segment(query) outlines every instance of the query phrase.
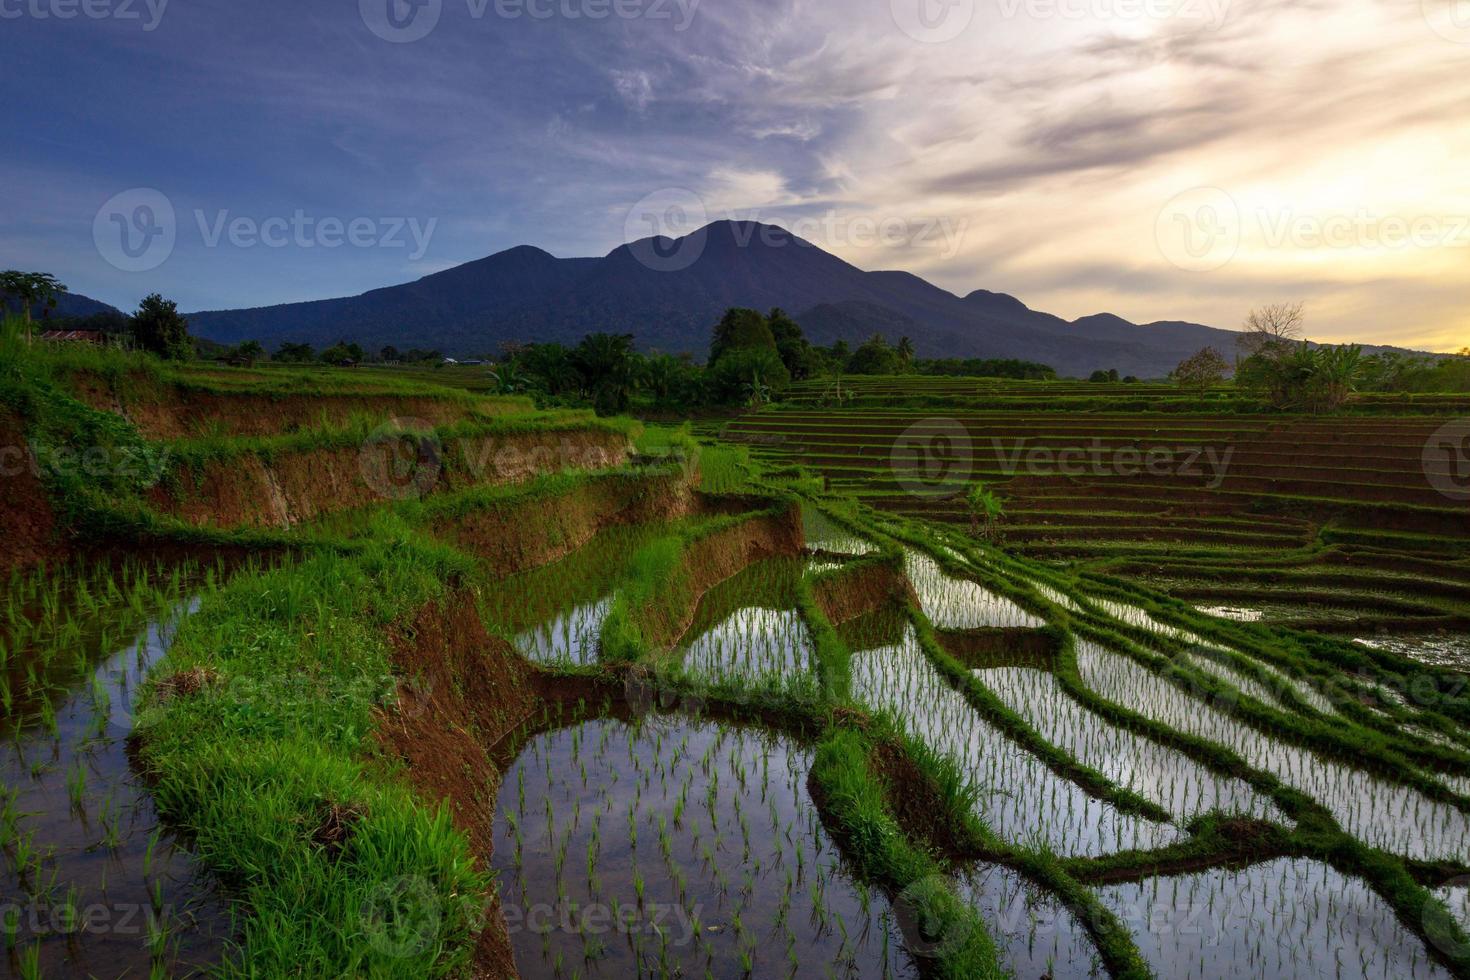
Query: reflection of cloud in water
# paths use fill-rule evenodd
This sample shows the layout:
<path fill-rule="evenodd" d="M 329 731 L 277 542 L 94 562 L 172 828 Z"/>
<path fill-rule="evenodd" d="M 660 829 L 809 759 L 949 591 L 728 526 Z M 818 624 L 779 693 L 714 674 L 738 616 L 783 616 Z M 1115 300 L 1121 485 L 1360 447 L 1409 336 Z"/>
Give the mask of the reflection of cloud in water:
<path fill-rule="evenodd" d="M 750 680 L 763 677 L 788 678 L 809 673 L 813 668 L 812 638 L 797 611 L 750 607 L 738 611 L 688 645 L 683 661 L 686 671 L 713 680 L 741 679 Z"/>
<path fill-rule="evenodd" d="M 575 606 L 559 614 L 550 621 L 521 633 L 515 639 L 515 647 L 530 660 L 540 663 L 574 663 L 580 666 L 596 662 L 598 645 L 602 624 L 612 606 L 611 596 L 596 601 Z"/>

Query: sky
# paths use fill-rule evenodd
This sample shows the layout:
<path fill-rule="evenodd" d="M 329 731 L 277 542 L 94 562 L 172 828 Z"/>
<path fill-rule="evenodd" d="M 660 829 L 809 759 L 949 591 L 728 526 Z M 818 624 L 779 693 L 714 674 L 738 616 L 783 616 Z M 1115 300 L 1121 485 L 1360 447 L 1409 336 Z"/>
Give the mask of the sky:
<path fill-rule="evenodd" d="M 188 310 L 246 307 L 346 295 L 416 278 L 516 245 L 533 244 L 559 256 L 598 255 L 649 233 L 679 235 L 712 220 L 740 217 L 780 224 L 864 269 L 907 269 L 959 294 L 991 288 L 1068 319 L 1106 311 L 1140 322 L 1176 318 L 1235 328 L 1255 304 L 1304 301 L 1312 338 L 1457 350 L 1470 336 L 1470 0 L 250 0 L 0 0 L 0 56 L 11 88 L 0 109 L 0 267 L 54 273 L 73 290 L 128 309 L 156 290 Z"/>

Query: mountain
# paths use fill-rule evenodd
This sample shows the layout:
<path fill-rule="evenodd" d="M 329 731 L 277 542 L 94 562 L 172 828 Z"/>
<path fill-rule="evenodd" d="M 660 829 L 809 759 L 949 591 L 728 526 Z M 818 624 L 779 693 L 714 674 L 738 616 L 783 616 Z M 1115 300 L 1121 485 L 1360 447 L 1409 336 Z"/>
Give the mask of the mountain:
<path fill-rule="evenodd" d="M 32 307 L 32 318 L 38 321 L 53 319 L 86 317 L 101 313 L 118 313 L 115 307 L 83 295 L 69 292 L 58 295 L 56 307 L 48 310 L 38 305 Z M 0 296 L 0 306 L 9 313 L 20 310 L 21 303 L 16 298 Z"/>
<path fill-rule="evenodd" d="M 1163 375 L 1199 348 L 1211 344 L 1230 355 L 1234 333 L 1187 322 L 1137 325 L 1108 313 L 1070 321 L 1031 309 L 1014 297 L 981 289 L 962 298 L 907 272 L 862 270 L 776 226 L 747 222 L 718 222 L 681 239 L 649 238 L 620 246 L 602 258 L 560 259 L 532 246 L 517 247 L 412 282 L 351 297 L 241 310 L 190 313 L 193 332 L 226 344 L 254 338 L 272 348 L 282 341 L 309 342 L 321 348 L 346 337 L 374 350 L 382 345 L 434 347 L 456 355 L 492 351 L 503 341 L 574 341 L 591 331 L 632 332 L 642 348 L 702 353 L 712 325 L 727 307 L 783 308 L 793 313 L 815 343 L 828 344 L 844 338 L 854 345 L 877 331 L 894 341 L 907 334 L 922 357 L 1018 358 L 1051 364 L 1064 374 L 1083 375 L 1101 367 L 1149 378 Z"/>

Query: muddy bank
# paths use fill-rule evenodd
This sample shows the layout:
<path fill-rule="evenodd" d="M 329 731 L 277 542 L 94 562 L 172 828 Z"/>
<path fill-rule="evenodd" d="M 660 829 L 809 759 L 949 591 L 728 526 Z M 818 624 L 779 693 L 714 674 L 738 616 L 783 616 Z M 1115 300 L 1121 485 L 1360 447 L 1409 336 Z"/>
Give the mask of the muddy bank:
<path fill-rule="evenodd" d="M 423 800 L 448 804 L 457 827 L 465 834 L 482 866 L 489 867 L 494 845 L 495 802 L 502 775 L 492 755 L 495 745 L 541 710 L 532 671 L 503 639 L 488 634 L 468 592 L 455 592 L 442 603 L 423 607 L 411 622 L 393 629 L 392 662 L 399 675 L 399 708 L 381 719 L 376 735 L 387 757 L 402 764 L 409 783 Z M 487 922 L 477 941 L 474 963 L 475 976 L 499 980 L 516 976 L 510 941 L 496 896 L 486 896 Z"/>
<path fill-rule="evenodd" d="M 28 567 L 58 558 L 65 553 L 65 547 L 58 537 L 54 514 L 48 494 L 37 476 L 33 458 L 20 426 L 12 419 L 0 415 L 0 491 L 5 503 L 0 509 L 0 570 Z"/>
<path fill-rule="evenodd" d="M 343 426 L 356 417 L 403 418 L 440 426 L 494 414 L 495 403 L 474 404 L 468 399 L 382 394 L 303 394 L 215 391 L 164 382 L 143 374 L 129 374 L 115 381 L 85 372 L 71 378 L 72 394 L 95 409 L 123 415 L 149 439 L 169 439 L 212 434 L 234 436 L 267 436 L 329 426 Z M 221 380 L 234 383 L 250 377 L 226 375 Z"/>
<path fill-rule="evenodd" d="M 900 565 L 883 562 L 869 561 L 843 568 L 820 577 L 813 583 L 813 593 L 817 606 L 832 625 L 837 626 L 877 611 L 895 602 L 903 604 L 918 601 Z"/>
<path fill-rule="evenodd" d="M 400 455 L 404 447 L 399 440 L 369 441 L 359 446 L 318 448 L 290 452 L 246 454 L 208 462 L 199 467 L 181 467 L 147 494 L 152 508 L 196 526 L 290 527 L 330 513 L 442 493 L 478 485 L 513 483 L 572 467 L 595 469 L 621 466 L 630 449 L 626 435 L 597 429 L 517 433 L 464 438 L 444 448 L 421 446 L 407 457 Z"/>
<path fill-rule="evenodd" d="M 685 474 L 617 473 L 591 477 L 566 491 L 494 502 L 430 516 L 429 530 L 434 535 L 490 563 L 502 574 L 507 575 L 548 564 L 568 555 L 587 544 L 600 530 L 613 526 L 672 522 L 698 511 L 697 498 Z"/>

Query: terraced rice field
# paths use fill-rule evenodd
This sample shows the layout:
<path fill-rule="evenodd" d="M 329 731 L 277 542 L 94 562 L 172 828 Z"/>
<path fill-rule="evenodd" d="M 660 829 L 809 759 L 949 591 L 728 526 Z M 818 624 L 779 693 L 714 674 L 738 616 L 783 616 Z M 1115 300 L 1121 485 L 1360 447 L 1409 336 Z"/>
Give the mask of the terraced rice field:
<path fill-rule="evenodd" d="M 846 440 L 837 420 L 803 408 L 740 419 L 725 444 L 467 394 L 365 382 L 315 393 L 326 409 L 317 423 L 283 391 L 278 415 L 229 424 L 237 408 L 271 404 L 262 378 L 158 371 L 130 386 L 83 386 L 119 440 L 168 453 L 170 478 L 150 487 L 41 484 L 24 554 L 12 551 L 0 670 L 6 785 L 0 801 L 0 973 L 14 977 L 97 975 L 615 977 L 1470 977 L 1470 714 L 1463 673 L 1326 627 L 1328 602 L 1304 591 L 1253 619 L 1201 614 L 1217 566 L 1274 583 L 1309 574 L 1447 583 L 1352 623 L 1454 619 L 1457 558 L 1450 551 L 1323 543 L 1321 527 L 1294 546 L 1061 551 L 1008 529 L 1002 547 L 970 538 L 968 521 L 898 505 L 890 487 L 759 435 L 796 422 Z M 32 413 L 6 422 L 42 440 L 60 424 L 38 382 Z M 378 436 L 407 398 L 430 424 Z M 270 507 L 231 489 L 230 469 L 269 497 Z M 124 908 L 141 912 L 141 934 L 118 929 Z M 866 444 L 867 408 L 843 410 Z M 1112 414 L 1115 441 L 1144 438 Z M 94 928 L 70 927 L 90 907 L 104 910 Z M 793 460 L 827 473 L 829 486 L 790 467 Z M 1128 415 L 1153 426 L 1184 412 Z"/>
<path fill-rule="evenodd" d="M 920 407 L 879 407 L 906 394 L 901 384 L 877 379 L 855 384 L 855 407 L 775 409 L 747 415 L 721 428 L 723 438 L 747 444 L 756 458 L 774 465 L 798 464 L 822 475 L 832 489 L 894 514 L 969 527 L 965 488 L 978 480 L 1004 497 L 1005 514 L 997 532 L 1008 550 L 1047 561 L 1074 563 L 1146 583 L 1221 616 L 1340 635 L 1430 659 L 1469 665 L 1470 514 L 1464 494 L 1453 493 L 1467 475 L 1452 457 L 1426 451 L 1452 411 L 1470 415 L 1465 399 L 1368 399 L 1358 412 L 1328 418 L 1284 417 L 1219 409 L 1212 399 L 1182 399 L 1177 389 L 1130 385 L 1108 390 L 1132 400 L 1121 412 L 1076 401 L 1099 396 L 1086 385 L 973 382 L 963 398 L 963 379 L 923 379 L 907 393 L 936 399 Z"/>

